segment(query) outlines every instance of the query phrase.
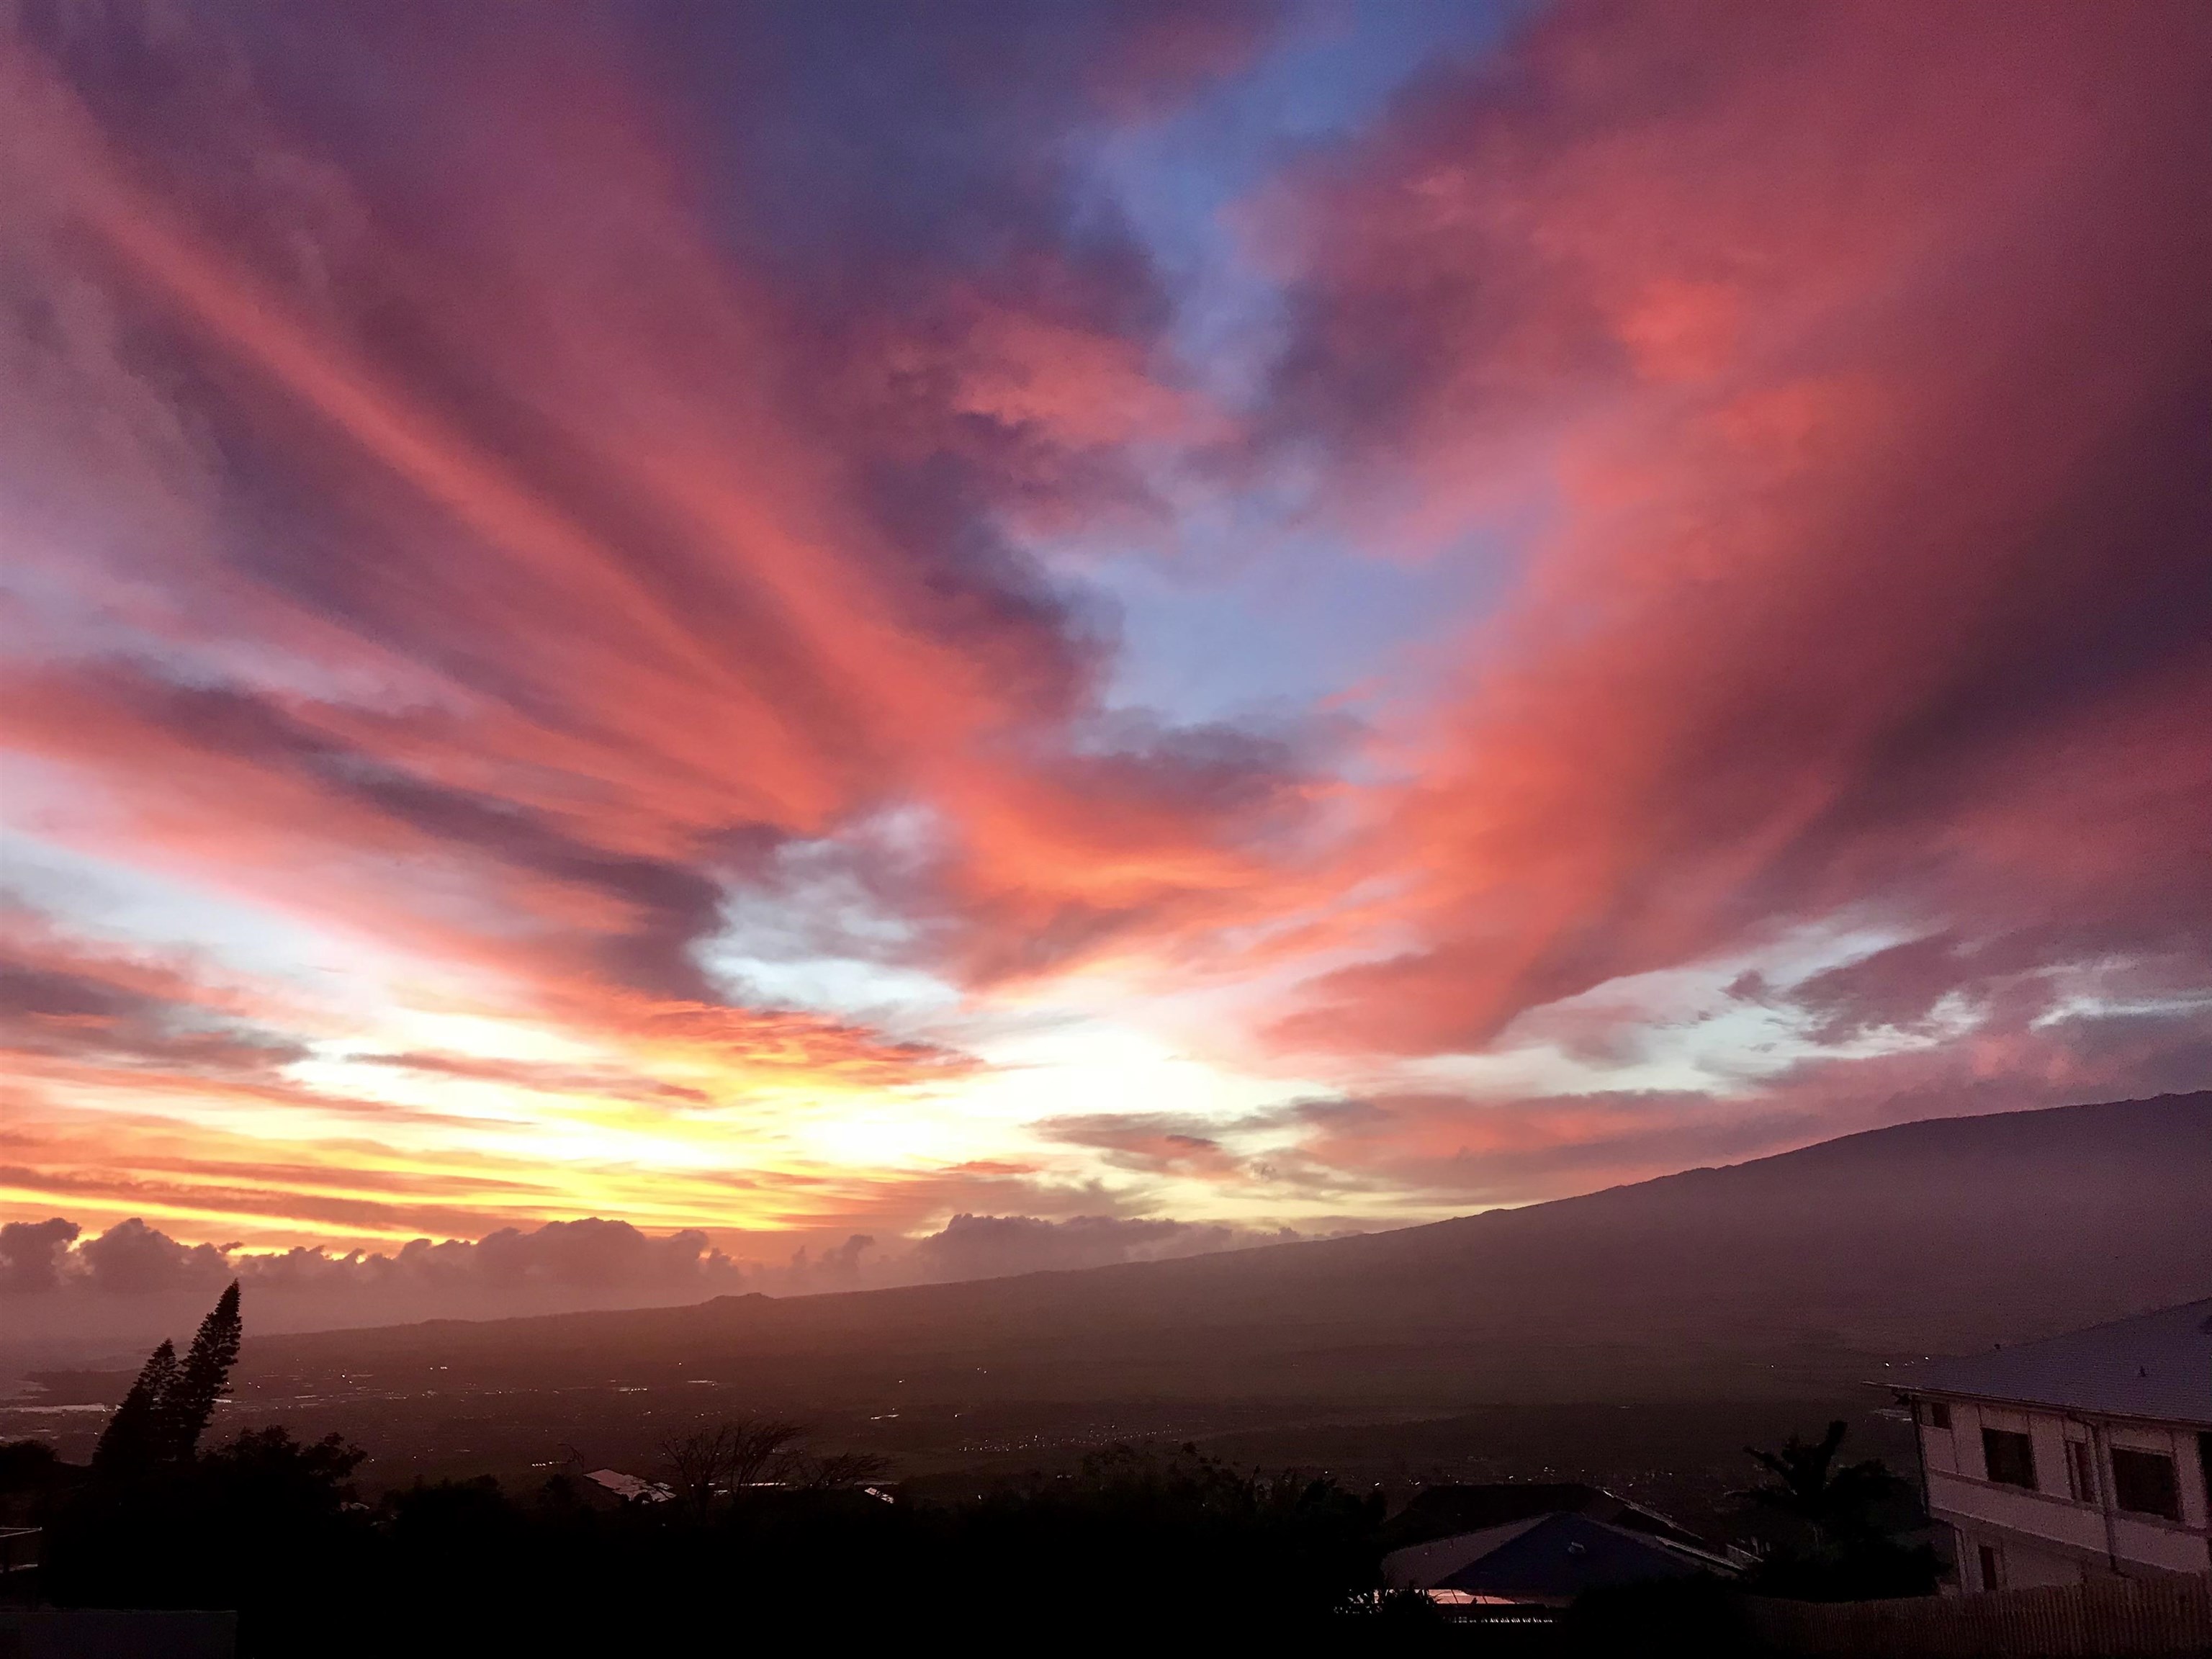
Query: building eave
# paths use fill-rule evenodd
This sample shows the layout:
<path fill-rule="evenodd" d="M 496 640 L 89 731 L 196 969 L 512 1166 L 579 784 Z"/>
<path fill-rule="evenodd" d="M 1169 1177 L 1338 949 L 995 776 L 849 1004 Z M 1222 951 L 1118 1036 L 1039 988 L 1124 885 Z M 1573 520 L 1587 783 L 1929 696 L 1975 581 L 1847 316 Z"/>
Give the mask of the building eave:
<path fill-rule="evenodd" d="M 2086 1419 L 2212 1431 L 2212 1413 L 2199 1418 L 2185 1414 L 2154 1414 L 2045 1399 L 2036 1399 L 1892 1380 L 1868 1382 L 1865 1386 L 1881 1389 L 1901 1397 L 1964 1401 L 2016 1410 L 2052 1412 Z"/>

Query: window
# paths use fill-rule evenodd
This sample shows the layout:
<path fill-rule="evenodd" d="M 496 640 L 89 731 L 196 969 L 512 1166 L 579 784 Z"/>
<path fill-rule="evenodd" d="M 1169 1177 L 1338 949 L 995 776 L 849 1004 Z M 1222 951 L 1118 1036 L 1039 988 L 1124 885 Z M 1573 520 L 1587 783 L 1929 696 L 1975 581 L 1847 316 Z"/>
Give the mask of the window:
<path fill-rule="evenodd" d="M 1982 1434 L 1987 1476 L 1990 1481 L 2034 1490 L 2037 1486 L 2033 1444 L 2028 1434 L 1984 1428 Z"/>
<path fill-rule="evenodd" d="M 2179 1484 L 2174 1460 L 2161 1454 L 2115 1447 L 2111 1453 L 2115 1501 L 2120 1510 L 2179 1520 Z"/>
<path fill-rule="evenodd" d="M 1977 1547 L 1982 1589 L 1995 1590 L 2002 1588 L 2002 1555 L 1995 1547 L 1984 1544 Z"/>
<path fill-rule="evenodd" d="M 1952 1427 L 1949 1404 L 1941 1401 L 1922 1402 L 1920 1408 L 1923 1421 L 1928 1428 L 1948 1431 Z"/>
<path fill-rule="evenodd" d="M 2066 1443 L 2070 1496 L 2077 1502 L 2094 1504 L 2099 1502 L 2094 1449 L 2089 1442 L 2083 1440 L 2069 1440 Z"/>

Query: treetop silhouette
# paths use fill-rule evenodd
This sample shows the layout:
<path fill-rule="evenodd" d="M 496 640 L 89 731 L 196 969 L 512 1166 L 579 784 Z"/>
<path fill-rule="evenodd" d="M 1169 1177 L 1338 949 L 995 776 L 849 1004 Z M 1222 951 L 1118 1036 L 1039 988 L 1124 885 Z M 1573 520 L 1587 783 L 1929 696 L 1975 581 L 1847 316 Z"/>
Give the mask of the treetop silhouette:
<path fill-rule="evenodd" d="M 1881 1507 L 1910 1496 L 1910 1489 L 1877 1459 L 1838 1467 L 1835 1460 L 1848 1431 L 1846 1422 L 1835 1419 L 1818 1442 L 1807 1443 L 1793 1433 L 1778 1453 L 1746 1447 L 1746 1451 L 1771 1478 L 1737 1495 L 1756 1507 L 1790 1516 L 1809 1527 L 1815 1537 L 1833 1538 L 1879 1532 Z"/>
<path fill-rule="evenodd" d="M 188 1462 L 193 1458 L 218 1401 L 227 1393 L 229 1374 L 239 1356 L 242 1335 L 239 1284 L 234 1280 L 201 1324 L 182 1362 L 178 1360 L 173 1342 L 165 1339 L 152 1352 L 103 1432 L 94 1454 L 93 1468 L 107 1475 L 137 1475 L 160 1467 Z"/>

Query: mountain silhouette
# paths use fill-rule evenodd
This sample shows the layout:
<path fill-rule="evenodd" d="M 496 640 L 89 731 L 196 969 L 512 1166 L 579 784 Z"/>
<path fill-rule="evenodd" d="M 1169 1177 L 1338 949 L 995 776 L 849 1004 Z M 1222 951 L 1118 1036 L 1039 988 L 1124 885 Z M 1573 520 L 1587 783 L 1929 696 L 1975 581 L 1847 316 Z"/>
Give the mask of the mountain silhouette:
<path fill-rule="evenodd" d="M 1288 1400 L 1383 1404 L 1795 1396 L 1868 1377 L 1887 1360 L 1981 1349 L 2212 1294 L 2212 1091 L 2138 1101 L 1908 1122 L 1724 1168 L 1705 1168 L 1577 1197 L 1395 1231 L 1168 1261 L 825 1295 L 726 1297 L 689 1306 L 350 1330 L 265 1339 L 248 1346 L 249 1375 L 344 1371 L 403 1382 L 432 1375 L 440 1389 L 651 1384 L 702 1377 L 821 1407 L 881 1398 Z"/>

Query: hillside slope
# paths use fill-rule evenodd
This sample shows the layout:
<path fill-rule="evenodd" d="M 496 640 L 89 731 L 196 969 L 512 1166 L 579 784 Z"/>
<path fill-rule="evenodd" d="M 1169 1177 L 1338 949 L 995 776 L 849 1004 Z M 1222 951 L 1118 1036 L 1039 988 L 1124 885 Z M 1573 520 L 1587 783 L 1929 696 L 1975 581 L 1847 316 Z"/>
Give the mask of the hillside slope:
<path fill-rule="evenodd" d="M 2212 1293 L 2212 1092 L 2150 1100 L 1907 1123 L 1723 1169 L 1703 1169 L 1586 1196 L 1379 1234 L 1158 1262 L 827 1296 L 726 1297 L 693 1306 L 276 1337 L 250 1345 L 248 1372 L 264 1378 L 342 1370 L 400 1381 L 445 1365 L 441 1385 L 550 1387 L 703 1376 L 817 1406 L 882 1398 L 1298 1399 L 1420 1407 L 1468 1401 L 1626 1400 L 1770 1395 L 1845 1382 L 1889 1357 L 1972 1350 Z"/>

